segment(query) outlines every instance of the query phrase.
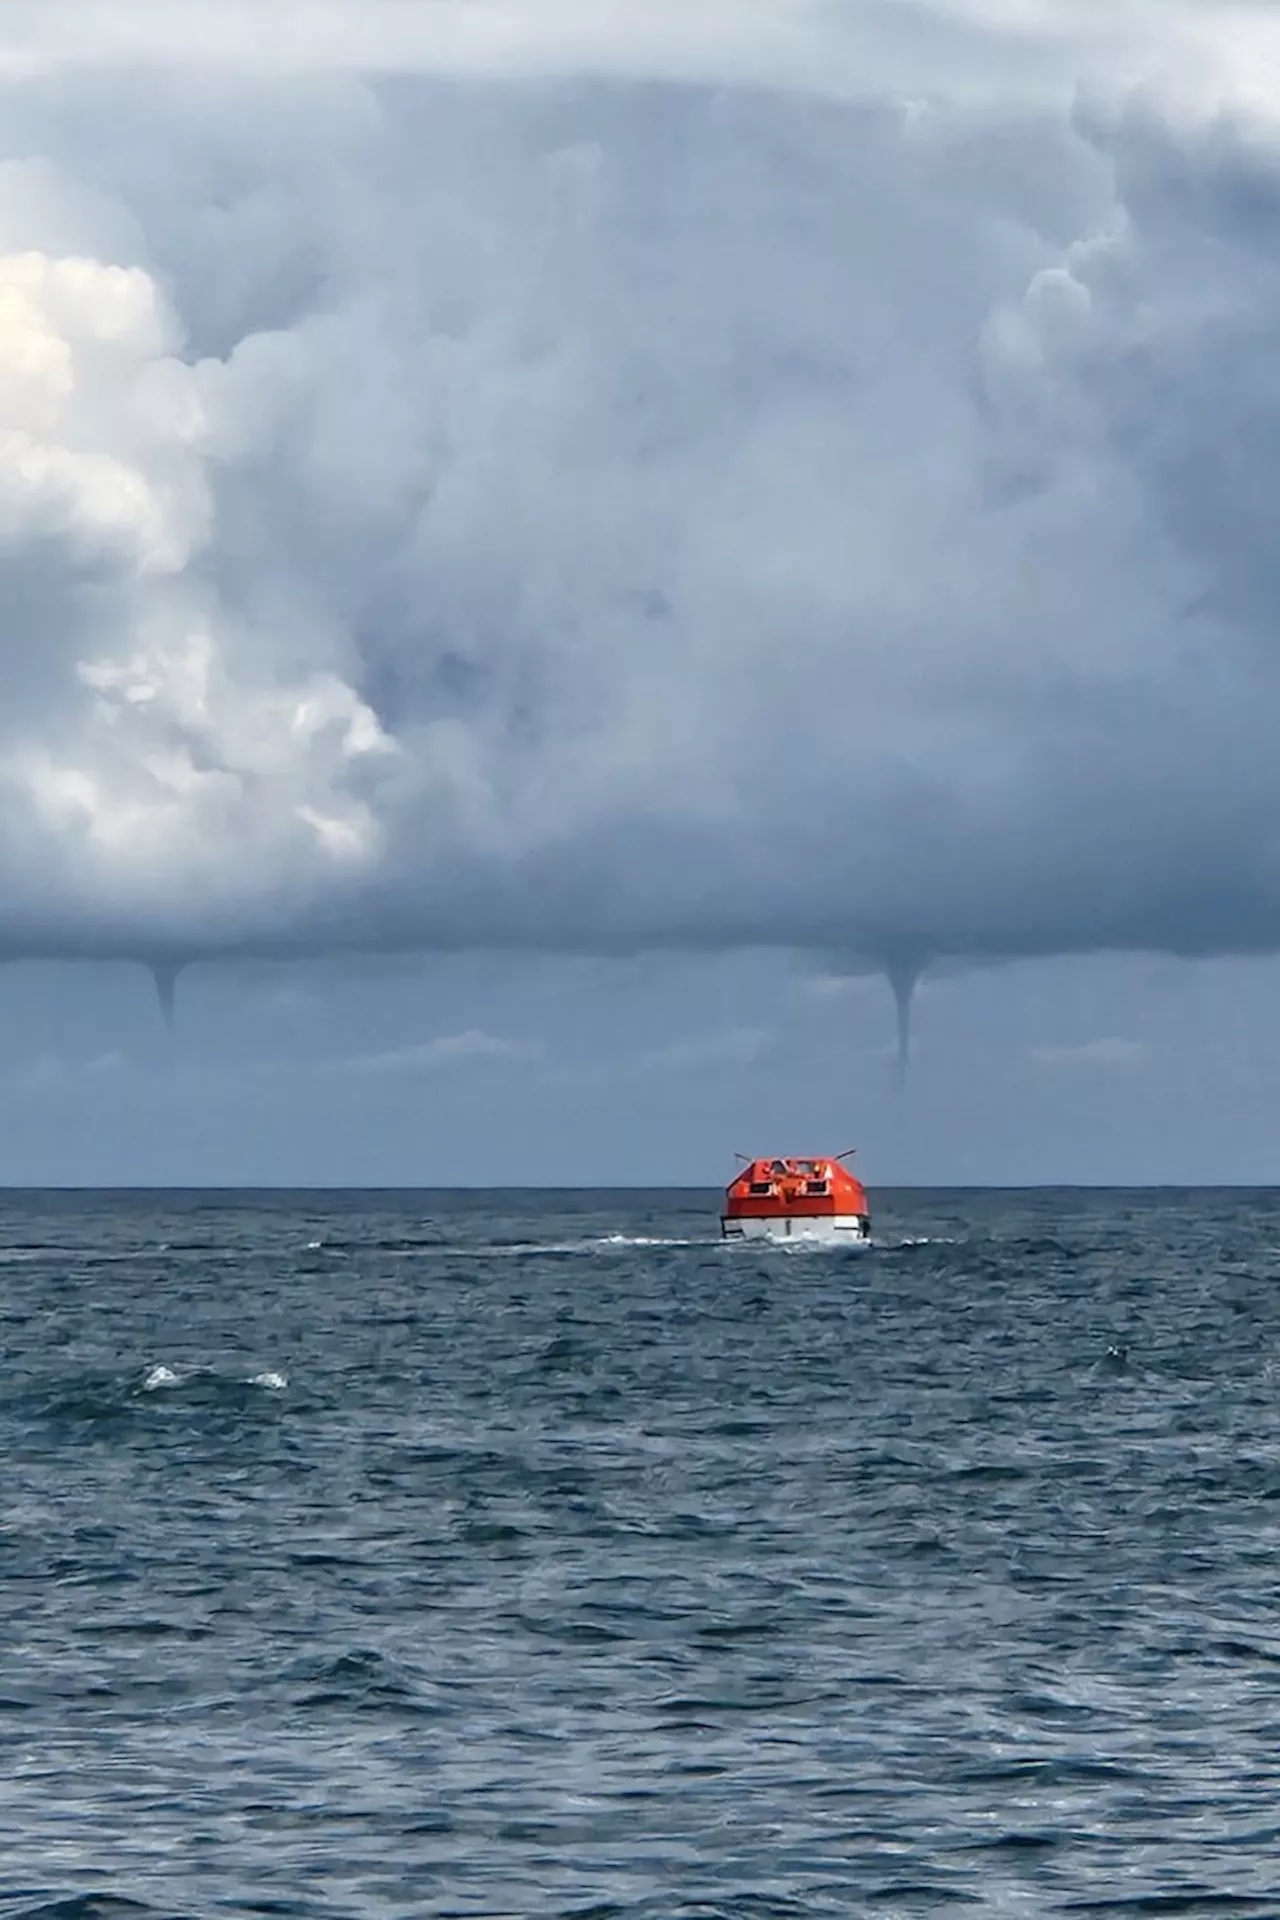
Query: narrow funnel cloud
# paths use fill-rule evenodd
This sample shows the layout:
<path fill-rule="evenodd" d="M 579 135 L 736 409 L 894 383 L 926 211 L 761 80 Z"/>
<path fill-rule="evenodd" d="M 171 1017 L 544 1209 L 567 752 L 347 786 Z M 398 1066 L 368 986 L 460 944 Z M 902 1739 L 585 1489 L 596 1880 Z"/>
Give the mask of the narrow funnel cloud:
<path fill-rule="evenodd" d="M 908 1079 L 911 1048 L 911 1023 L 914 995 L 923 970 L 916 962 L 900 961 L 891 965 L 887 971 L 887 976 L 895 1001 L 897 1039 L 896 1078 L 899 1092 L 905 1092 Z"/>
<path fill-rule="evenodd" d="M 182 970 L 181 965 L 165 962 L 151 964 L 148 969 L 152 978 L 161 1015 L 166 1027 L 170 1032 L 174 1029 L 176 1010 L 176 988 L 179 975 Z"/>

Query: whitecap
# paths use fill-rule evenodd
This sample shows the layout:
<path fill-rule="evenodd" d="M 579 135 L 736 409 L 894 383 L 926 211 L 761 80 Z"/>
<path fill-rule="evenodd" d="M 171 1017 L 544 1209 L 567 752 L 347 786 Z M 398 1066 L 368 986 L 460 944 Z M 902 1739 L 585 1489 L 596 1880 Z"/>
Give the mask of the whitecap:
<path fill-rule="evenodd" d="M 249 1384 L 269 1391 L 284 1391 L 288 1385 L 288 1378 L 283 1372 L 268 1370 L 251 1377 Z"/>
<path fill-rule="evenodd" d="M 143 1382 L 143 1390 L 149 1392 L 157 1391 L 178 1384 L 178 1375 L 166 1365 L 157 1365 L 149 1371 Z"/>

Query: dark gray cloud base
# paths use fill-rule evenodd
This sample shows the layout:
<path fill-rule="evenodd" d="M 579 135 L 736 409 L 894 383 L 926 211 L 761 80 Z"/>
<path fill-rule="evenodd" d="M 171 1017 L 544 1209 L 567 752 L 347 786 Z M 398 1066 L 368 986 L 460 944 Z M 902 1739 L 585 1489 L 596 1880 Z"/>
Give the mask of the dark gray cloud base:
<path fill-rule="evenodd" d="M 0 166 L 0 886 L 0 952 L 175 960 L 233 954 L 478 946 L 595 950 L 772 943 L 866 956 L 906 979 L 921 960 L 1131 947 L 1206 954 L 1280 945 L 1274 488 L 1280 420 L 1280 140 L 1228 95 L 1196 111 L 1141 90 L 1075 102 L 785 96 L 742 81 L 340 75 L 143 81 L 109 73 L 10 81 Z"/>

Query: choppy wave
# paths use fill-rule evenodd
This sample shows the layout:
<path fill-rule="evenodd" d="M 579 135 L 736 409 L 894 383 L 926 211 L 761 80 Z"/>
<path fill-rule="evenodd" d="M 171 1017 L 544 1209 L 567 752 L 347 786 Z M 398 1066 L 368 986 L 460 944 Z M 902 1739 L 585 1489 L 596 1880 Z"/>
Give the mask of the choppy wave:
<path fill-rule="evenodd" d="M 1275 1911 L 1274 1595 L 1280 1263 L 1269 1196 L 1144 1200 L 1139 1235 L 1123 1196 L 886 1196 L 872 1250 L 723 1242 L 696 1197 L 240 1197 L 220 1211 L 162 1198 L 7 1205 L 9 1240 L 41 1258 L 1 1264 L 0 1717 L 8 1727 L 0 1920 L 209 1920 L 246 1913 L 389 1920 L 409 1912 L 637 1920 L 843 1920 L 846 1914 Z"/>
<path fill-rule="evenodd" d="M 109 1893 L 58 1894 L 31 1892 L 7 1893 L 0 1891 L 0 1920 L 153 1920 L 191 1920 L 190 1916 L 171 1906 L 159 1906 Z"/>

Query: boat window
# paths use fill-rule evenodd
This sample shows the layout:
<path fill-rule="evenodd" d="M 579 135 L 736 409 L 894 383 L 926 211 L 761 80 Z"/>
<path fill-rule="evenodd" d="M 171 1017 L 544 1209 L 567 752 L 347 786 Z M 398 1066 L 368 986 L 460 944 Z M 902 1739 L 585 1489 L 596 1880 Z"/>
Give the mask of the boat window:
<path fill-rule="evenodd" d="M 767 1181 L 750 1182 L 749 1189 L 750 1194 L 755 1195 L 768 1195 L 772 1190 L 771 1183 Z"/>
<path fill-rule="evenodd" d="M 826 1182 L 822 1180 L 812 1180 L 806 1183 L 806 1193 L 810 1195 L 825 1195 L 828 1191 Z"/>

